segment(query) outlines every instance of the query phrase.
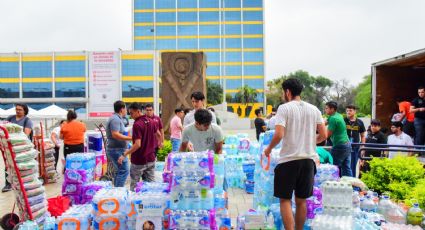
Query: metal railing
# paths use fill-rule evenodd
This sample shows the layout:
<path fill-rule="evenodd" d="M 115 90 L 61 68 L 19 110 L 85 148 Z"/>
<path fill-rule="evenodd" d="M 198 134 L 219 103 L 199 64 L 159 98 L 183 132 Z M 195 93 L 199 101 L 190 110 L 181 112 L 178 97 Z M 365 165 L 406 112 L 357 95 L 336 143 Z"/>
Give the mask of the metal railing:
<path fill-rule="evenodd" d="M 425 146 L 419 145 L 405 146 L 407 145 L 392 145 L 388 144 L 368 143 L 351 143 L 352 147 L 358 147 L 359 149 L 358 148 L 359 154 L 363 151 L 380 151 L 381 153 L 381 158 L 386 157 L 388 157 L 383 154 L 385 152 L 401 152 L 412 153 L 418 157 L 425 157 Z M 370 160 L 373 158 L 371 157 L 366 157 L 362 155 L 361 153 L 358 159 L 365 160 Z"/>

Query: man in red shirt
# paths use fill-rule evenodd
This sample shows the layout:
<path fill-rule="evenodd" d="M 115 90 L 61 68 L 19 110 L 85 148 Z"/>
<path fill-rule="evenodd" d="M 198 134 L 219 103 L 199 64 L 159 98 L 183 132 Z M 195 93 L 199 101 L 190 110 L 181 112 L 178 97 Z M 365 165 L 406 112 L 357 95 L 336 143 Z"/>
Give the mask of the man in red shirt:
<path fill-rule="evenodd" d="M 411 137 L 414 138 L 415 136 L 415 131 L 414 124 L 415 114 L 410 111 L 411 106 L 412 106 L 410 102 L 406 101 L 404 101 L 400 98 L 397 98 L 396 101 L 399 107 L 399 111 L 402 115 L 401 119 L 400 120 L 403 124 L 403 129 L 402 131 L 407 134 Z"/>
<path fill-rule="evenodd" d="M 154 114 L 154 109 L 152 104 L 147 104 L 146 107 L 146 116 L 150 119 L 151 119 L 153 123 L 157 128 L 159 131 L 161 136 L 160 137 L 155 148 L 156 148 L 155 152 L 157 155 L 158 149 L 159 148 L 161 148 L 163 144 L 164 140 L 164 134 L 163 125 L 162 121 L 160 117 Z"/>
<path fill-rule="evenodd" d="M 128 155 L 131 155 L 130 175 L 131 179 L 130 188 L 133 192 L 136 185 L 140 180 L 141 177 L 143 181 L 149 182 L 154 181 L 155 164 L 156 158 L 155 153 L 155 149 L 157 145 L 159 136 L 158 130 L 151 119 L 142 114 L 143 108 L 139 103 L 132 103 L 129 107 L 130 116 L 135 120 L 132 131 L 133 146 L 129 149 L 118 159 L 118 163 L 122 162 Z"/>

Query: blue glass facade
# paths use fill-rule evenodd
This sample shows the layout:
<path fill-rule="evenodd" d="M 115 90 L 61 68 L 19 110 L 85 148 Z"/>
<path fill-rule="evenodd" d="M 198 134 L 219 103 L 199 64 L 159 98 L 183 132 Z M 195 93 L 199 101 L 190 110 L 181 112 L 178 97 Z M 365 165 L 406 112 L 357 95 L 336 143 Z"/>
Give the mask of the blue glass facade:
<path fill-rule="evenodd" d="M 0 55 L 0 80 L 1 84 L 0 91 L 0 98 L 19 98 L 20 87 L 19 82 L 20 74 L 19 59 L 19 55 Z"/>
<path fill-rule="evenodd" d="M 176 51 L 204 51 L 207 56 L 207 79 L 222 85 L 226 92 L 234 95 L 240 87 L 247 85 L 257 90 L 259 95 L 257 99 L 259 103 L 264 102 L 264 85 L 263 8 L 263 0 L 134 0 L 134 50 Z"/>

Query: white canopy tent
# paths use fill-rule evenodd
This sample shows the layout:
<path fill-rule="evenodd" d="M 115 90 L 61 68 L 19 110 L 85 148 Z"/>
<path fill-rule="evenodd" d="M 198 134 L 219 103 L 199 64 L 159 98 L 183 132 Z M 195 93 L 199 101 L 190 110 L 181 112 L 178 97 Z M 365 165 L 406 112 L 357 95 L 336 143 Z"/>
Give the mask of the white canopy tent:
<path fill-rule="evenodd" d="M 66 118 L 68 111 L 59 107 L 60 106 L 52 105 L 37 111 L 37 116 L 33 116 L 37 118 L 47 119 L 51 118 L 64 119 Z"/>
<path fill-rule="evenodd" d="M 16 114 L 15 107 L 12 107 L 12 108 L 5 110 L 2 112 L 0 112 L 0 117 L 2 118 L 6 118 L 12 115 L 15 115 Z M 32 107 L 27 107 L 29 108 L 29 111 L 28 116 L 31 117 L 37 117 L 39 114 L 37 110 L 30 108 Z"/>

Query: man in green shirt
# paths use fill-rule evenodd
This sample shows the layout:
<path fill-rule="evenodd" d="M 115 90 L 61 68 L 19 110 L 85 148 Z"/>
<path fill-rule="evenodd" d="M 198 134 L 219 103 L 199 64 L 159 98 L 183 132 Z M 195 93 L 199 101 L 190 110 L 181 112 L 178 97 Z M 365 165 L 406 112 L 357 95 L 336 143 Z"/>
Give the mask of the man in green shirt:
<path fill-rule="evenodd" d="M 346 125 L 342 115 L 336 112 L 338 106 L 336 102 L 332 101 L 326 103 L 325 112 L 329 117 L 327 121 L 328 126 L 327 131 L 327 137 L 331 139 L 332 145 L 331 154 L 333 158 L 334 164 L 339 167 L 341 176 L 352 176 L 351 163 L 351 144 L 350 144 L 346 129 Z"/>

